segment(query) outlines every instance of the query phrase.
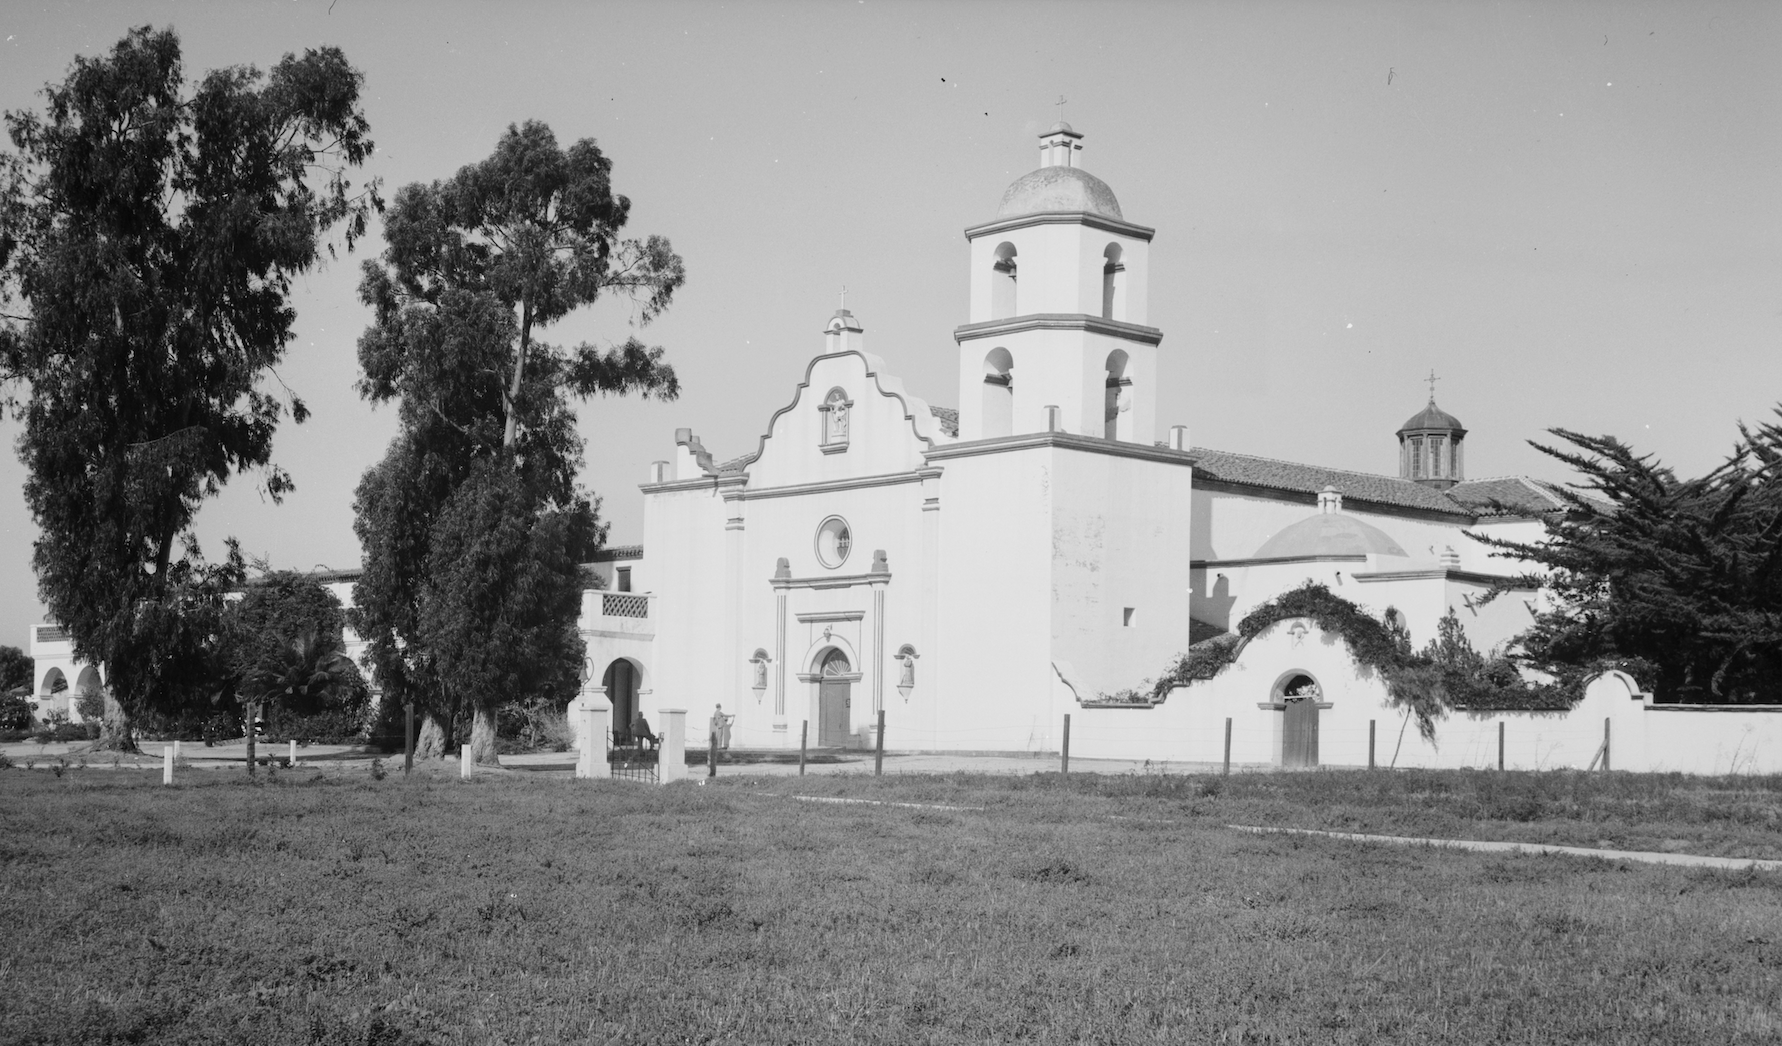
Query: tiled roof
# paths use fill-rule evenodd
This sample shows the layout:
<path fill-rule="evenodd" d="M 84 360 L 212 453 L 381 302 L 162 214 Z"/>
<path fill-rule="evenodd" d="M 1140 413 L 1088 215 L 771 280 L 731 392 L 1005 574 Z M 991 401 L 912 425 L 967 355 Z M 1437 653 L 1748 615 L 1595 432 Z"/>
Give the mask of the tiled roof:
<path fill-rule="evenodd" d="M 1565 502 L 1554 492 L 1551 485 L 1521 477 L 1502 477 L 1465 481 L 1457 484 L 1446 492 L 1447 496 L 1475 513 L 1493 515 L 1537 515 L 1565 508 Z"/>
<path fill-rule="evenodd" d="M 934 406 L 930 406 L 930 413 L 939 420 L 941 432 L 945 435 L 957 438 L 959 430 L 959 413 L 957 409 Z"/>
<path fill-rule="evenodd" d="M 609 562 L 623 560 L 643 559 L 644 545 L 627 545 L 625 546 L 609 546 L 598 550 L 594 553 L 593 562 Z"/>
<path fill-rule="evenodd" d="M 1326 486 L 1334 486 L 1348 501 L 1456 515 L 1473 516 L 1477 511 L 1463 506 L 1436 489 L 1412 481 L 1380 475 L 1327 468 L 1197 447 L 1190 452 L 1197 457 L 1195 468 L 1197 476 L 1229 483 L 1283 491 L 1315 495 Z"/>
<path fill-rule="evenodd" d="M 753 459 L 753 454 L 746 454 L 718 464 L 717 470 L 720 475 L 740 473 L 744 471 L 744 466 Z"/>

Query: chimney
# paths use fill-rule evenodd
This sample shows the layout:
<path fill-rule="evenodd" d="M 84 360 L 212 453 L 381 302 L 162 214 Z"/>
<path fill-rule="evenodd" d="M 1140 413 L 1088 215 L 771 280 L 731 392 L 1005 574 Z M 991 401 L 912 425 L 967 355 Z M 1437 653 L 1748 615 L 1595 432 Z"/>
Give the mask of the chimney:
<path fill-rule="evenodd" d="M 1318 492 L 1318 505 L 1320 514 L 1332 514 L 1342 511 L 1342 493 L 1332 485 L 1327 485 Z"/>

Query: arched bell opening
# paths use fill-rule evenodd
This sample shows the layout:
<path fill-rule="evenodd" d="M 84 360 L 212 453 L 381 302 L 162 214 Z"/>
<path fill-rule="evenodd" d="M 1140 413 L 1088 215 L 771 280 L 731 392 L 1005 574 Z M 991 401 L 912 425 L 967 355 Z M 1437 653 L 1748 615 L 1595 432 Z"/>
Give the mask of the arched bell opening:
<path fill-rule="evenodd" d="M 1129 356 L 1124 350 L 1116 349 L 1108 355 L 1105 366 L 1104 437 L 1110 440 L 1132 441 L 1133 433 L 1133 419 L 1132 415 L 1133 393 Z"/>
<path fill-rule="evenodd" d="M 1017 315 L 1017 250 L 1011 242 L 1004 242 L 995 249 L 992 264 L 991 319 L 1003 319 Z"/>
<path fill-rule="evenodd" d="M 1012 354 L 1005 348 L 998 347 L 991 350 L 985 358 L 981 410 L 981 438 L 1012 435 L 1014 414 L 1013 367 Z"/>
<path fill-rule="evenodd" d="M 1122 261 L 1123 249 L 1118 243 L 1111 243 L 1105 248 L 1102 275 L 1102 318 L 1123 321 L 1126 317 L 1126 269 Z"/>

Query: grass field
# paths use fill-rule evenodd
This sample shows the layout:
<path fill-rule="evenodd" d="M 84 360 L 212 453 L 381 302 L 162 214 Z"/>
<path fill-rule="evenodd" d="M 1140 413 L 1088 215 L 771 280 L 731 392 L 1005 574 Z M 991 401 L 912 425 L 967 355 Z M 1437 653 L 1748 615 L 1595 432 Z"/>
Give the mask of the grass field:
<path fill-rule="evenodd" d="M 1688 780 L 1615 775 L 1319 772 L 1235 777 L 741 778 L 663 789 L 502 774 L 473 780 L 288 772 L 251 784 L 233 773 L 193 773 L 173 789 L 148 772 L 0 770 L 0 914 L 5 1042 L 523 1043 L 1434 1042 L 1777 1042 L 1782 1028 L 1782 877 L 1548 857 L 1483 855 L 1232 832 L 1227 822 L 1630 846 L 1758 856 L 1782 854 L 1782 782 L 1771 779 Z M 790 792 L 979 808 L 961 810 L 794 802 Z"/>

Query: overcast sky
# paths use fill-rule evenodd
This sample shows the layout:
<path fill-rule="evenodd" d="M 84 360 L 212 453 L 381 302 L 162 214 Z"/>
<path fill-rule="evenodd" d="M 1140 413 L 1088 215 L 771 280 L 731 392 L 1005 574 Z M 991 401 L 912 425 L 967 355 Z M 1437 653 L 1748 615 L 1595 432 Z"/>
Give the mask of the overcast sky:
<path fill-rule="evenodd" d="M 1709 469 L 1732 445 L 1738 420 L 1768 417 L 1782 392 L 1782 6 L 1774 3 L 1092 3 L 471 4 L 298 0 L 285 3 L 9 3 L 0 8 L 0 108 L 35 108 L 75 55 L 105 52 L 133 24 L 176 27 L 190 76 L 329 42 L 365 73 L 365 101 L 386 193 L 486 157 L 507 124 L 541 118 L 564 143 L 593 136 L 614 162 L 614 185 L 633 200 L 631 232 L 669 236 L 690 273 L 673 309 L 641 335 L 666 347 L 685 388 L 676 404 L 596 400 L 581 410 L 590 461 L 583 482 L 604 497 L 614 544 L 642 540 L 639 483 L 687 425 L 721 458 L 752 450 L 773 411 L 788 401 L 844 283 L 871 350 L 931 404 L 956 405 L 953 329 L 967 318 L 966 226 L 992 218 L 1005 185 L 1037 164 L 1036 135 L 1062 113 L 1085 137 L 1082 165 L 1112 185 L 1129 220 L 1153 227 L 1150 322 L 1162 328 L 1158 425 L 1188 424 L 1195 444 L 1356 470 L 1395 472 L 1397 425 L 1422 407 L 1433 367 L 1438 402 L 1468 426 L 1468 475 L 1567 476 L 1526 444 L 1554 426 L 1622 436 L 1686 472 Z M 298 489 L 275 507 L 241 476 L 198 519 L 209 553 L 230 533 L 278 567 L 356 566 L 351 491 L 393 435 L 393 410 L 374 411 L 355 395 L 356 340 L 369 318 L 356 295 L 358 257 L 300 281 L 298 336 L 279 375 L 312 406 L 312 420 L 280 430 L 275 455 Z M 9 453 L 0 464 L 0 642 L 24 644 L 38 615 L 20 465 Z M 550 339 L 623 341 L 630 315 L 612 307 L 558 325 Z"/>

